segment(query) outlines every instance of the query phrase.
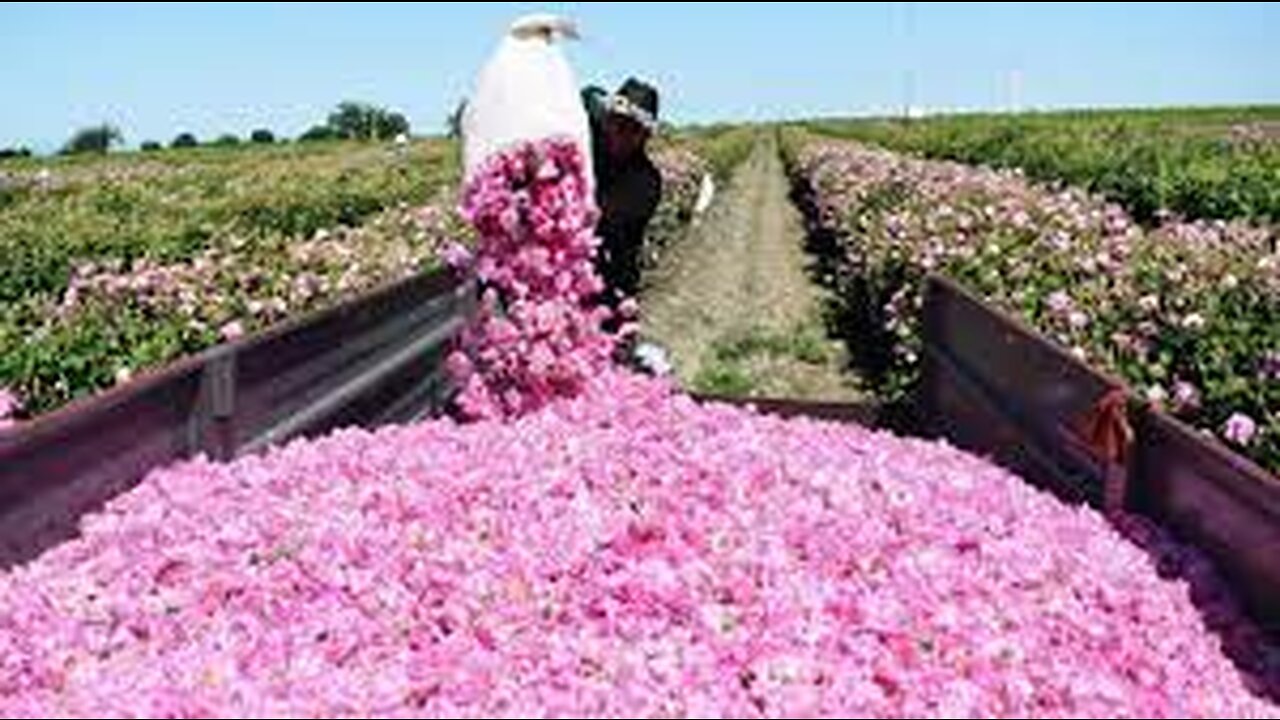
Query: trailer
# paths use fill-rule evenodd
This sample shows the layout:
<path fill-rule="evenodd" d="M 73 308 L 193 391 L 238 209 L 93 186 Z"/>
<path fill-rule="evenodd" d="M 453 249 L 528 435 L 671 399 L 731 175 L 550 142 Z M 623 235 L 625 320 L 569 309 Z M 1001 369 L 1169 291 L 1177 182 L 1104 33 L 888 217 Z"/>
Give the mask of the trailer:
<path fill-rule="evenodd" d="M 383 287 L 354 300 L 188 358 L 0 434 L 0 567 L 14 567 L 75 534 L 79 518 L 140 481 L 150 469 L 200 455 L 225 461 L 301 437 L 312 437 L 343 426 L 410 422 L 443 411 L 453 393 L 442 368 L 449 344 L 477 307 L 475 281 L 437 270 Z M 1268 633 L 1280 633 L 1280 480 L 1229 449 L 1142 401 L 1123 383 L 1086 365 L 1030 328 L 942 276 L 928 278 L 923 312 L 924 344 L 922 376 L 908 432 L 946 441 L 991 459 L 1068 502 L 1145 515 L 1207 553 L 1216 562 L 1252 616 Z M 762 412 L 876 426 L 881 414 L 875 405 L 703 397 L 752 405 Z"/>

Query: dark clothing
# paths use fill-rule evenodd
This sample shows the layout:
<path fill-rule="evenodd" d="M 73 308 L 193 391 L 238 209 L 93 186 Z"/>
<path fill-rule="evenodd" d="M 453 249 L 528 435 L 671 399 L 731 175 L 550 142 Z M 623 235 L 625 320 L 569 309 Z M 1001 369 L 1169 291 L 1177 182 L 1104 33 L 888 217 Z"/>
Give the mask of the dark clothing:
<path fill-rule="evenodd" d="M 661 175 L 646 155 L 640 154 L 623 165 L 613 167 L 606 161 L 596 163 L 597 183 L 596 199 L 601 213 L 597 231 L 602 241 L 600 264 L 602 274 L 609 288 L 628 296 L 635 296 L 639 285 L 640 263 L 646 230 L 661 198 Z"/>
<path fill-rule="evenodd" d="M 634 296 L 639 288 L 640 263 L 646 229 L 660 201 L 662 189 L 661 174 L 642 150 L 626 161 L 619 163 L 610 158 L 605 148 L 598 116 L 592 116 L 593 159 L 596 182 L 596 201 L 601 213 L 597 231 L 602 243 L 597 260 L 597 266 L 606 284 L 606 303 L 615 306 L 619 295 Z"/>

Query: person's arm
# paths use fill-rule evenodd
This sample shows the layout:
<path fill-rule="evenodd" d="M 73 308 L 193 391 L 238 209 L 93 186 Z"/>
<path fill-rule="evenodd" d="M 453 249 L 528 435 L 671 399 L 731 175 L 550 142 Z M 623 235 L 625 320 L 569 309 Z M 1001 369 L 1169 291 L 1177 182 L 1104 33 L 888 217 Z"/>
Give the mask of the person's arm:
<path fill-rule="evenodd" d="M 591 85 L 582 90 L 581 95 L 586 113 L 590 122 L 595 123 L 599 120 L 603 112 L 604 98 L 608 95 L 605 90 L 597 86 Z"/>

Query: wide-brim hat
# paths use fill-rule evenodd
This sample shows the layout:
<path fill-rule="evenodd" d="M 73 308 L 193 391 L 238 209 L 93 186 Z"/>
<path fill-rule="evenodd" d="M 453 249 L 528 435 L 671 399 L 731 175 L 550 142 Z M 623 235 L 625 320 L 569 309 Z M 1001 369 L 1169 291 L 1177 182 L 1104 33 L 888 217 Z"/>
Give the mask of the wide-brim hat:
<path fill-rule="evenodd" d="M 656 89 L 646 83 L 631 77 L 616 92 L 606 98 L 604 105 L 607 112 L 634 120 L 651 133 L 657 129 L 658 123 L 659 99 Z"/>

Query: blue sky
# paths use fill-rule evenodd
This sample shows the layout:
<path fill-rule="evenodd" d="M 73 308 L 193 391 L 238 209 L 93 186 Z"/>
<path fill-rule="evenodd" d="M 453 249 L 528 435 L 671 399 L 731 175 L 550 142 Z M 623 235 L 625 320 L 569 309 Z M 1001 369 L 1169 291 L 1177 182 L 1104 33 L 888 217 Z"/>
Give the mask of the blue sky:
<path fill-rule="evenodd" d="M 867 113 L 902 107 L 909 95 L 917 106 L 954 108 L 1046 107 L 1280 102 L 1280 3 L 1044 3 L 785 3 L 419 3 L 229 3 L 6 3 L 0 6 L 0 147 L 22 143 L 43 150 L 55 149 L 76 127 L 107 120 L 121 127 L 130 146 L 148 138 L 166 141 L 184 129 L 205 137 L 263 126 L 292 136 L 318 121 L 341 99 L 360 99 L 402 110 L 420 132 L 436 132 L 511 18 L 533 9 L 561 12 L 576 17 L 587 37 L 569 51 L 581 81 L 614 85 L 632 73 L 654 80 L 664 91 L 664 114 L 677 122 Z"/>

